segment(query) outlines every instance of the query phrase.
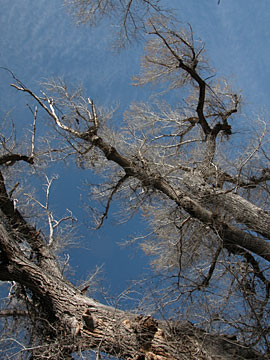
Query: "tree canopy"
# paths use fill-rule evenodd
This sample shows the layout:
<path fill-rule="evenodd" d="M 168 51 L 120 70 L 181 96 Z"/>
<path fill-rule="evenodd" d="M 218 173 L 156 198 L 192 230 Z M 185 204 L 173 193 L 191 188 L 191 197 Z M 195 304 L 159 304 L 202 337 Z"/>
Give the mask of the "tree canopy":
<path fill-rule="evenodd" d="M 25 93 L 31 102 L 32 130 L 20 145 L 16 137 L 16 124 L 7 127 L 4 119 L 1 132 L 0 175 L 0 280 L 8 283 L 8 295 L 1 308 L 3 323 L 1 351 L 6 358 L 55 359 L 90 358 L 93 350 L 97 359 L 110 355 L 122 359 L 146 360 L 181 359 L 266 359 L 269 354 L 269 294 L 270 230 L 269 193 L 270 169 L 268 151 L 269 136 L 267 122 L 260 116 L 250 124 L 241 106 L 241 95 L 232 89 L 228 80 L 217 77 L 206 58 L 205 45 L 193 32 L 191 25 L 180 24 L 170 11 L 162 8 L 159 1 L 138 0 L 120 1 L 73 0 L 65 2 L 80 22 L 95 25 L 104 15 L 118 19 L 122 44 L 141 33 L 146 41 L 145 52 L 141 62 L 141 71 L 133 80 L 135 86 L 143 86 L 150 83 L 163 90 L 150 101 L 130 104 L 121 120 L 115 112 L 96 105 L 95 100 L 79 86 L 67 84 L 61 79 L 48 79 L 40 84 L 40 93 L 31 89 L 8 68 L 15 96 Z M 50 208 L 50 190 L 54 179 L 45 175 L 45 204 L 40 201 L 34 191 L 23 188 L 22 181 L 26 175 L 34 188 L 36 177 L 53 163 L 64 165 L 67 159 L 98 176 L 98 185 L 88 187 L 88 195 L 98 204 L 91 212 L 95 226 L 98 230 L 111 214 L 114 201 L 122 208 L 120 215 L 125 221 L 135 215 L 142 218 L 140 235 L 134 236 L 129 242 L 138 244 L 149 257 L 157 285 L 150 288 L 147 283 L 140 284 L 145 294 L 138 308 L 122 309 L 94 300 L 94 276 L 90 277 L 80 289 L 68 280 L 65 271 L 68 262 L 59 255 L 59 249 L 73 241 L 73 216 L 70 212 L 58 220 Z M 40 114 L 47 119 L 46 134 L 39 134 L 36 127 Z M 177 92 L 177 101 L 166 102 L 165 92 Z M 244 118 L 247 123 L 244 136 L 239 137 L 239 125 Z"/>

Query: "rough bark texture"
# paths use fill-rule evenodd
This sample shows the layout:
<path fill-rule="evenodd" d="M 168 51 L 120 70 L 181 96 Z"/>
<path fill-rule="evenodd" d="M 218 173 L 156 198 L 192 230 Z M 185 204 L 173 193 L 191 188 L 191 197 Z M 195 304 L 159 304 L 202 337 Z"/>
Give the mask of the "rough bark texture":
<path fill-rule="evenodd" d="M 201 359 L 218 359 L 222 360 L 237 359 L 264 359 L 261 355 L 242 346 L 228 337 L 210 335 L 188 323 L 179 323 L 159 321 L 154 319 L 150 316 L 136 315 L 104 305 L 84 295 L 64 278 L 48 272 L 26 258 L 11 235 L 0 224 L 1 261 L 0 270 L 0 280 L 5 281 L 15 281 L 29 289 L 38 300 L 52 327 L 57 328 L 64 340 L 63 346 L 67 346 L 70 354 L 79 350 L 96 349 L 126 359 L 145 359 L 149 360 L 182 359 L 196 360 Z M 36 359 L 41 354 L 36 350 Z M 58 356 L 58 358 L 67 358 L 67 352 L 64 357 Z M 56 332 L 53 336 L 61 336 Z"/>

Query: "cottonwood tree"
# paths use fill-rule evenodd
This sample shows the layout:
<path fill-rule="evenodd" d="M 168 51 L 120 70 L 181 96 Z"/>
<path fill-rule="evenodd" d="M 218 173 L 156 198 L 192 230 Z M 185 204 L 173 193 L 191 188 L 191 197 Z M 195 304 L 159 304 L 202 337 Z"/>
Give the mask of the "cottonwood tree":
<path fill-rule="evenodd" d="M 68 11 L 73 17 L 76 23 L 80 25 L 85 24 L 91 26 L 96 26 L 106 18 L 110 18 L 115 35 L 116 41 L 114 42 L 117 47 L 121 47 L 137 39 L 142 37 L 146 29 L 145 24 L 147 19 L 151 17 L 154 14 L 160 14 L 158 16 L 171 17 L 173 12 L 166 7 L 162 5 L 160 0 L 109 0 L 103 0 L 99 1 L 95 0 L 65 0 L 64 3 Z"/>
<path fill-rule="evenodd" d="M 0 280 L 11 283 L 7 304 L 0 314 L 7 321 L 5 346 L 14 346 L 13 351 L 26 358 L 70 359 L 77 355 L 83 357 L 86 350 L 96 351 L 96 359 L 105 354 L 124 359 L 266 359 L 269 355 L 269 289 L 270 233 L 269 190 L 270 170 L 268 152 L 268 134 L 266 124 L 259 117 L 248 137 L 248 121 L 239 111 L 241 96 L 233 91 L 225 80 L 217 79 L 205 59 L 204 44 L 195 40 L 191 27 L 181 28 L 164 18 L 155 17 L 148 20 L 146 28 L 149 38 L 142 61 L 142 71 L 134 80 L 135 85 L 143 85 L 152 82 L 163 85 L 176 94 L 174 105 L 167 104 L 163 98 L 149 103 L 132 104 L 114 131 L 114 115 L 97 106 L 91 98 L 83 95 L 82 89 L 71 89 L 61 80 L 51 80 L 44 83 L 40 94 L 27 87 L 13 75 L 13 89 L 26 94 L 36 102 L 33 131 L 28 148 L 17 148 L 14 137 L 1 133 L 1 146 L 0 209 L 1 213 L 0 236 L 1 253 Z M 71 213 L 57 221 L 49 209 L 49 192 L 51 180 L 47 179 L 45 203 L 34 199 L 34 195 L 19 194 L 18 178 L 28 168 L 32 177 L 39 168 L 35 165 L 53 158 L 55 153 L 60 154 L 60 160 L 69 156 L 87 171 L 94 171 L 103 179 L 97 187 L 91 187 L 91 196 L 104 204 L 104 211 L 92 213 L 98 229 L 110 214 L 111 203 L 115 200 L 121 203 L 124 218 L 136 214 L 145 218 L 148 228 L 134 239 L 150 257 L 151 262 L 158 275 L 159 286 L 152 290 L 154 307 L 149 308 L 150 313 L 125 310 L 103 304 L 88 296 L 66 279 L 61 262 L 56 255 L 58 226 L 73 219 Z M 44 111 L 54 129 L 58 148 L 37 149 L 36 132 L 37 109 Z M 27 207 L 20 207 L 14 200 L 25 195 L 44 211 L 50 231 L 45 232 Z M 245 138 L 240 137 L 241 125 L 245 132 Z M 28 342 L 22 343 L 22 333 Z"/>
<path fill-rule="evenodd" d="M 173 18 L 174 14 L 174 10 L 165 6 L 161 0 L 64 0 L 64 3 L 68 11 L 72 16 L 77 25 L 82 25 L 95 26 L 101 23 L 104 19 L 109 18 L 111 25 L 111 31 L 114 30 L 116 37 L 115 45 L 122 47 L 136 39 L 143 37 L 147 31 L 146 26 L 147 19 L 157 14 L 165 19 L 166 18 Z M 220 0 L 218 0 L 216 4 L 220 4 Z"/>

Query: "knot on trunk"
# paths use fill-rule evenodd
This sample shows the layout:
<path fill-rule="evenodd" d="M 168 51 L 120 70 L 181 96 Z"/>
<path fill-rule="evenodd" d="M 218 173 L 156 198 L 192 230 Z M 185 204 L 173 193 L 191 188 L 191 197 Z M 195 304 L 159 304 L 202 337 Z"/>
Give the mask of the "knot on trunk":
<path fill-rule="evenodd" d="M 95 329 L 97 325 L 95 319 L 91 314 L 91 312 L 87 309 L 83 315 L 82 317 L 83 319 L 83 327 L 90 331 L 93 331 Z"/>
<path fill-rule="evenodd" d="M 145 349 L 150 347 L 155 334 L 156 333 L 158 329 L 158 325 L 157 321 L 150 316 L 144 316 L 140 315 L 135 318 L 134 324 L 133 322 L 132 326 L 132 330 L 133 329 L 136 336 L 136 338 L 140 346 L 141 346 Z"/>

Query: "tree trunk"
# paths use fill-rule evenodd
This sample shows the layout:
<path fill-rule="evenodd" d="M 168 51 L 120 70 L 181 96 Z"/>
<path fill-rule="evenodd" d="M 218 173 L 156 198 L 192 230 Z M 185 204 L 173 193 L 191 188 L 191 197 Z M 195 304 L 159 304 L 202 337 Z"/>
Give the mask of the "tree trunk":
<path fill-rule="evenodd" d="M 220 359 L 224 360 L 235 359 L 264 359 L 261 355 L 249 350 L 227 337 L 210 335 L 188 323 L 180 323 L 159 321 L 149 316 L 137 315 L 108 306 L 102 304 L 84 295 L 63 277 L 58 277 L 45 271 L 25 257 L 13 238 L 5 229 L 3 225 L 0 225 L 1 258 L 0 275 L 2 281 L 15 281 L 31 291 L 32 295 L 38 299 L 42 311 L 50 326 L 49 335 L 45 340 L 47 349 L 42 351 L 49 355 L 51 359 L 67 359 L 72 353 L 92 349 L 108 353 L 123 359 L 145 359 L 149 360 L 182 359 Z M 54 352 L 54 348 L 50 345 L 55 342 L 57 336 L 58 346 L 66 350 Z M 33 358 L 39 358 L 41 349 L 37 347 Z"/>

